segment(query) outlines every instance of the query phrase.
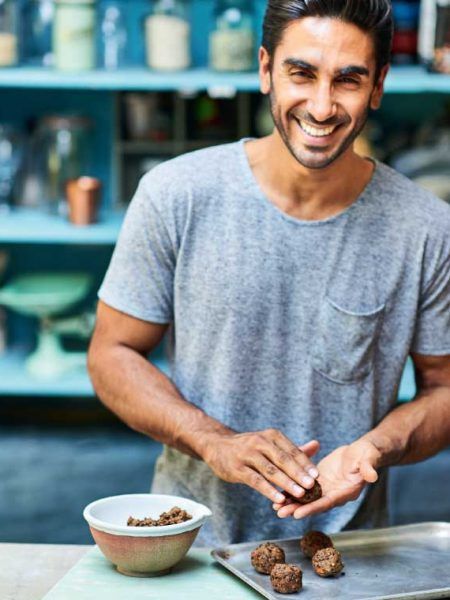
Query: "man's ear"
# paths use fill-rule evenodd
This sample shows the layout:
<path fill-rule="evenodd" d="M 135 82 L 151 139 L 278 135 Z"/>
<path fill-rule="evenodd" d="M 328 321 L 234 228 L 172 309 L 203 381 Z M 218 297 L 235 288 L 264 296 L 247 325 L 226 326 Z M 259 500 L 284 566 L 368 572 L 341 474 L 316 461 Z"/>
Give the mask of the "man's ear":
<path fill-rule="evenodd" d="M 261 93 L 265 95 L 269 94 L 271 89 L 271 63 L 269 54 L 265 48 L 261 46 L 259 49 L 259 67 L 260 89 Z"/>
<path fill-rule="evenodd" d="M 389 70 L 390 65 L 388 64 L 382 68 L 379 76 L 375 86 L 372 92 L 370 103 L 370 108 L 373 110 L 377 110 L 381 105 L 382 98 L 384 93 L 384 86 L 385 80 Z"/>

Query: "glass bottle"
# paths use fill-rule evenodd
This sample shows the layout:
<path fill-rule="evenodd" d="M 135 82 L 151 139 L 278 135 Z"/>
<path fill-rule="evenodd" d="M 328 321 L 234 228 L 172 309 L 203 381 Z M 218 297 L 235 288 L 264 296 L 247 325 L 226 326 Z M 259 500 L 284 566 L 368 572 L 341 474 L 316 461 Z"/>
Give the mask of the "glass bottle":
<path fill-rule="evenodd" d="M 101 25 L 100 26 L 101 32 L 102 50 L 100 60 L 100 67 L 110 70 L 114 70 L 126 66 L 127 29 L 123 9 L 119 2 L 114 0 L 110 0 L 102 5 Z"/>
<path fill-rule="evenodd" d="M 5 67 L 17 65 L 18 60 L 18 17 L 17 13 L 18 7 L 16 0 L 0 0 L 0 67 Z"/>
<path fill-rule="evenodd" d="M 22 33 L 24 61 L 30 64 L 44 66 L 48 67 L 53 65 L 52 32 L 53 34 L 53 22 L 55 14 L 55 5 L 54 0 L 27 0 L 23 9 L 23 33 Z"/>
<path fill-rule="evenodd" d="M 250 0 L 217 0 L 215 10 L 215 27 L 210 36 L 209 46 L 210 68 L 219 71 L 247 71 L 252 69 L 254 65 L 254 37 L 252 8 Z"/>
<path fill-rule="evenodd" d="M 76 71 L 89 70 L 95 68 L 96 56 L 95 50 L 96 0 L 56 0 L 56 9 L 53 36 L 53 45 L 55 56 L 55 65 L 57 69 L 64 71 Z"/>
<path fill-rule="evenodd" d="M 8 125 L 0 125 L 0 213 L 9 211 L 13 198 L 13 194 L 16 184 L 16 178 L 20 169 L 23 157 L 23 140 L 20 134 L 12 127 Z"/>
<path fill-rule="evenodd" d="M 24 171 L 22 190 L 20 196 L 20 203 L 24 206 L 40 208 L 66 217 L 67 211 L 66 190 L 67 180 L 76 179 L 89 173 L 91 166 L 89 150 L 91 146 L 91 121 L 86 117 L 70 115 L 71 116 L 47 116 L 39 120 L 32 138 Z"/>
<path fill-rule="evenodd" d="M 156 0 L 152 14 L 146 19 L 145 26 L 147 61 L 149 67 L 156 70 L 182 70 L 188 68 L 191 63 L 191 55 L 190 42 L 191 28 L 189 20 L 189 8 L 186 0 Z"/>

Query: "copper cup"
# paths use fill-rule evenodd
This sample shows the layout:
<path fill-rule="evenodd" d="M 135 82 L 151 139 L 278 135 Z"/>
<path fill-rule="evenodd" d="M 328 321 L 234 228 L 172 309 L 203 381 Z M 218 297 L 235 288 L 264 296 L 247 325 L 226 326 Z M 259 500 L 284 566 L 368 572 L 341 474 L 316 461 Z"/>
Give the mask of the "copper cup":
<path fill-rule="evenodd" d="M 101 189 L 102 186 L 100 180 L 90 177 L 81 177 L 67 182 L 66 192 L 69 210 L 69 219 L 72 224 L 79 226 L 85 226 L 96 222 Z"/>

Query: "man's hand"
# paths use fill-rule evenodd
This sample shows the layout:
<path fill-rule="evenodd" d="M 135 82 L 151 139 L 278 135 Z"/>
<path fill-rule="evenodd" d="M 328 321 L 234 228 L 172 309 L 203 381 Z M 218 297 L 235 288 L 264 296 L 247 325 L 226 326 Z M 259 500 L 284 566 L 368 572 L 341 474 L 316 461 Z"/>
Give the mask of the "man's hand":
<path fill-rule="evenodd" d="M 281 519 L 293 515 L 296 520 L 326 511 L 358 498 L 363 489 L 367 483 L 373 483 L 378 480 L 377 468 L 381 455 L 378 449 L 370 442 L 366 440 L 358 440 L 350 445 L 339 447 L 326 457 L 318 464 L 319 476 L 318 480 L 321 485 L 323 494 L 322 498 L 312 503 L 302 506 L 296 503 L 275 503 L 273 507 Z"/>
<path fill-rule="evenodd" d="M 205 441 L 202 457 L 216 475 L 225 481 L 233 483 L 243 483 L 253 488 L 272 501 L 282 503 L 287 499 L 278 491 L 275 486 L 287 491 L 295 497 L 299 498 L 314 485 L 314 480 L 318 475 L 318 470 L 310 460 L 319 450 L 319 442 L 312 440 L 303 446 L 298 447 L 279 431 L 274 429 L 258 432 L 225 435 L 221 434 L 208 436 Z"/>

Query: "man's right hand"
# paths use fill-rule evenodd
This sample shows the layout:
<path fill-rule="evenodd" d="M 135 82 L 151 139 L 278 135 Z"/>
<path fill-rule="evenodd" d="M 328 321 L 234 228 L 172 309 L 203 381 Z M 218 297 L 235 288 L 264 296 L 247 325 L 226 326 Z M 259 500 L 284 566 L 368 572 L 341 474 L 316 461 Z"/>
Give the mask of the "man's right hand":
<path fill-rule="evenodd" d="M 264 431 L 238 434 L 225 434 L 219 433 L 208 436 L 203 447 L 202 458 L 219 478 L 225 481 L 233 483 L 243 483 L 256 490 L 273 502 L 280 503 L 285 500 L 285 496 L 277 490 L 276 486 L 298 498 L 302 497 L 307 489 L 311 489 L 319 474 L 316 467 L 309 459 L 318 452 L 320 446 L 318 441 L 313 440 L 302 446 L 298 447 L 294 444 L 282 433 L 275 429 L 269 429 Z"/>

